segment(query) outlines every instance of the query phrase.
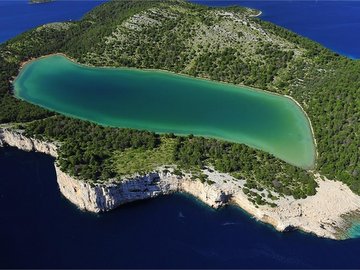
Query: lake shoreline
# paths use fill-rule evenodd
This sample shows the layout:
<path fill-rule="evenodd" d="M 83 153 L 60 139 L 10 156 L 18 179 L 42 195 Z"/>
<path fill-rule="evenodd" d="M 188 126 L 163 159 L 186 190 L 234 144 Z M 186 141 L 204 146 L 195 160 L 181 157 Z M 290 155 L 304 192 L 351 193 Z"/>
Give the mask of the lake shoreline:
<path fill-rule="evenodd" d="M 307 131 L 304 131 L 309 149 L 311 148 L 311 158 L 309 153 L 299 151 L 305 156 L 307 161 L 303 163 L 299 162 L 294 158 L 287 159 L 286 154 L 275 151 L 270 153 L 296 166 L 301 167 L 307 170 L 315 168 L 316 157 L 318 156 L 314 131 L 309 117 L 301 105 L 293 98 L 291 96 L 283 95 L 269 91 L 243 85 L 213 80 L 201 77 L 195 77 L 185 74 L 159 69 L 148 69 L 121 67 L 97 66 L 79 63 L 78 61 L 62 53 L 56 53 L 36 58 L 30 59 L 21 63 L 18 76 L 14 79 L 13 84 L 15 84 L 25 66 L 31 62 L 54 56 L 60 56 L 64 58 L 79 67 L 93 69 L 95 68 L 100 70 L 105 69 L 109 69 L 112 71 L 120 71 L 153 72 L 160 72 L 160 74 L 177 76 L 180 79 L 186 79 L 197 80 L 204 83 L 209 82 L 220 86 L 232 87 L 233 90 L 239 90 L 240 95 L 254 95 L 259 96 L 263 95 L 268 98 L 275 97 L 280 97 L 283 101 L 286 99 L 293 103 L 294 114 L 302 114 L 301 118 L 303 118 L 301 123 Z M 129 126 L 117 125 L 115 122 L 97 121 L 88 117 L 79 115 L 69 111 L 62 111 L 61 113 L 68 116 L 77 118 L 105 126 L 116 127 L 123 127 L 135 129 L 146 130 L 158 133 L 166 133 L 166 131 L 158 131 L 157 128 L 153 129 L 149 127 L 143 127 L 139 126 L 139 123 L 133 126 Z M 215 133 L 213 134 L 196 134 L 199 136 L 223 140 L 236 143 L 244 143 L 251 147 L 268 152 L 266 147 L 266 143 L 252 140 L 253 139 L 245 139 L 245 141 L 238 140 L 232 137 L 231 136 L 225 139 L 219 134 Z M 51 107 L 38 103 L 34 101 L 33 104 L 43 107 L 51 111 L 56 111 Z M 173 133 L 180 134 L 188 134 L 188 132 L 182 133 L 181 130 L 173 131 Z M 21 96 L 14 93 L 16 97 L 24 100 Z M 294 152 L 296 148 L 293 148 L 292 152 Z M 20 91 L 14 87 L 17 91 Z"/>
<path fill-rule="evenodd" d="M 26 65 L 32 62 L 45 58 L 53 56 L 62 56 L 72 62 L 83 67 L 109 69 L 135 70 L 138 71 L 156 71 L 165 73 L 169 73 L 177 76 L 190 78 L 193 79 L 203 80 L 216 83 L 233 86 L 240 87 L 245 87 L 257 92 L 265 92 L 271 95 L 279 96 L 281 97 L 290 99 L 295 102 L 297 106 L 301 108 L 304 113 L 305 111 L 298 101 L 297 101 L 292 97 L 288 95 L 284 95 L 274 92 L 249 86 L 242 84 L 235 84 L 224 81 L 217 80 L 213 80 L 205 77 L 196 77 L 183 73 L 175 73 L 177 72 L 162 69 L 148 68 L 125 67 L 121 66 L 120 67 L 110 66 L 97 66 L 89 64 L 79 62 L 75 59 L 70 57 L 63 53 L 53 53 L 50 54 L 27 60 L 20 63 L 19 73 Z M 17 78 L 19 74 L 15 77 Z"/>
<path fill-rule="evenodd" d="M 286 97 L 290 99 L 301 109 L 303 113 L 306 117 L 309 123 L 309 127 L 311 131 L 314 145 L 315 149 L 315 161 L 314 168 L 316 168 L 316 161 L 319 155 L 317 149 L 317 143 L 315 134 L 313 126 L 310 118 L 307 113 L 298 101 L 291 96 L 287 95 L 284 95 L 284 97 Z"/>

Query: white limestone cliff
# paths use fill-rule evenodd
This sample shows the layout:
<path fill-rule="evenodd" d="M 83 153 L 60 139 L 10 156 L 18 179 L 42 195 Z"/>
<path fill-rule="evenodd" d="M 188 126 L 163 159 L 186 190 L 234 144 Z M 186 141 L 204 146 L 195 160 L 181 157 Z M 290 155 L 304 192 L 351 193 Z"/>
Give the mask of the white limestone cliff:
<path fill-rule="evenodd" d="M 6 144 L 10 146 L 15 147 L 21 150 L 28 151 L 34 151 L 46 154 L 56 158 L 58 156 L 57 151 L 57 146 L 53 143 L 40 141 L 40 140 L 24 136 L 22 131 L 16 130 L 7 129 L 3 128 L 4 129 L 0 129 L 0 146 Z"/>
<path fill-rule="evenodd" d="M 187 177 L 180 177 L 168 172 L 155 172 L 142 176 L 138 176 L 128 179 L 124 179 L 118 182 L 112 182 L 100 184 L 91 184 L 74 178 L 61 171 L 57 166 L 55 166 L 59 187 L 62 194 L 69 200 L 75 204 L 81 209 L 94 212 L 102 212 L 111 210 L 123 204 L 139 200 L 147 199 L 176 192 L 186 192 L 193 195 L 206 203 L 212 207 L 217 208 L 228 203 L 229 199 L 220 189 L 211 188 L 209 185 L 201 184 L 201 182 L 192 180 Z"/>
<path fill-rule="evenodd" d="M 144 176 L 140 176 L 132 179 L 125 179 L 118 183 L 92 184 L 79 180 L 75 179 L 63 172 L 55 165 L 57 179 L 61 193 L 69 200 L 81 209 L 94 212 L 102 212 L 111 210 L 123 204 L 134 201 L 151 198 L 160 195 L 168 194 L 176 191 L 179 189 L 177 180 L 172 177 L 167 177 L 161 181 L 158 174 L 152 173 Z"/>
<path fill-rule="evenodd" d="M 267 205 L 255 206 L 241 190 L 246 180 L 238 180 L 227 174 L 217 172 L 213 170 L 204 170 L 203 173 L 207 174 L 210 181 L 202 182 L 198 180 L 192 180 L 190 173 L 179 176 L 175 175 L 172 168 L 158 168 L 157 172 L 153 172 L 143 176 L 135 176 L 129 179 L 115 180 L 110 180 L 105 183 L 93 183 L 76 179 L 62 171 L 55 165 L 58 185 L 61 192 L 67 199 L 83 210 L 94 212 L 102 212 L 111 210 L 121 205 L 129 202 L 151 198 L 176 192 L 184 192 L 189 193 L 213 208 L 218 208 L 229 203 L 234 203 L 259 220 L 272 225 L 279 231 L 286 231 L 294 229 L 298 229 L 315 234 L 321 237 L 340 239 L 339 233 L 347 224 L 343 216 L 360 211 L 360 196 L 355 194 L 343 183 L 329 180 L 316 174 L 316 178 L 319 186 L 315 195 L 302 199 L 296 200 L 292 197 L 282 197 L 275 201 L 277 207 L 271 207 Z M 57 157 L 57 147 L 56 143 L 43 142 L 39 140 L 25 137 L 22 132 L 8 129 L 0 129 L 0 145 L 10 145 L 26 151 L 36 151 Z"/>

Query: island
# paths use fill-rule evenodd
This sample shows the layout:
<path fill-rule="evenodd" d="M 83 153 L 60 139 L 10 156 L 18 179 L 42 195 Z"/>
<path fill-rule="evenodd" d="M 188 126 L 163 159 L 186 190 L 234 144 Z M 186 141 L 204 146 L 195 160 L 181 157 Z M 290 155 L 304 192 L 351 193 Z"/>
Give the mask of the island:
<path fill-rule="evenodd" d="M 259 11 L 240 7 L 212 8 L 177 0 L 165 1 L 129 1 L 109 1 L 92 10 L 80 21 L 43 25 L 0 45 L 0 144 L 14 146 L 26 151 L 37 151 L 56 157 L 55 165 L 59 187 L 62 194 L 81 209 L 94 212 L 108 211 L 125 203 L 177 192 L 188 192 L 214 208 L 234 203 L 261 221 L 272 225 L 280 231 L 299 229 L 324 237 L 339 239 L 349 238 L 348 228 L 359 219 L 360 192 L 359 171 L 359 103 L 360 63 L 337 54 L 308 39 L 258 18 Z M 103 104 L 115 96 L 113 87 L 122 91 L 130 88 L 129 83 L 144 81 L 149 76 L 141 97 L 125 92 L 127 99 L 121 110 L 112 103 Z M 89 79 L 74 81 L 72 69 L 86 73 L 98 71 L 101 67 L 101 83 L 97 86 Z M 124 90 L 111 80 L 112 73 L 121 71 L 123 75 Z M 255 99 L 256 95 L 280 102 L 275 109 L 262 99 Z M 74 89 L 77 83 L 79 92 L 56 96 L 61 89 Z M 238 96 L 242 90 L 247 98 L 238 108 Z M 161 83 L 167 80 L 174 85 L 161 91 Z M 175 118 L 174 109 L 190 116 Z M 31 87 L 38 82 L 46 83 L 44 89 Z M 72 111 L 79 104 L 86 114 Z M 47 61 L 55 61 L 52 70 L 47 67 Z M 178 92 L 167 95 L 178 85 Z M 203 99 L 205 91 L 214 91 Z M 51 87 L 51 79 L 58 87 Z"/>
<path fill-rule="evenodd" d="M 55 0 L 29 0 L 29 3 L 33 4 L 37 4 L 46 3 L 52 2 Z"/>

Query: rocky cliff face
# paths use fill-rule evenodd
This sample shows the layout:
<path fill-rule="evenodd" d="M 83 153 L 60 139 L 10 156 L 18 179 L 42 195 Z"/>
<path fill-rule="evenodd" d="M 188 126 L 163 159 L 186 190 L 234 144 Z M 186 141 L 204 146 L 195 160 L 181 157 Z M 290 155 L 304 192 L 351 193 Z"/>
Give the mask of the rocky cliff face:
<path fill-rule="evenodd" d="M 161 175 L 162 179 L 160 179 L 160 175 L 156 173 L 152 173 L 144 176 L 140 176 L 132 179 L 125 179 L 117 183 L 95 184 L 90 184 L 80 180 L 75 179 L 61 171 L 56 165 L 56 169 L 57 179 L 61 193 L 68 199 L 82 209 L 94 212 L 100 212 L 112 210 L 120 205 L 133 201 L 151 198 L 160 195 L 168 194 L 179 190 L 179 181 L 174 176 Z"/>
<path fill-rule="evenodd" d="M 53 143 L 40 141 L 40 140 L 24 136 L 22 131 L 18 130 L 0 129 L 0 146 L 7 145 L 18 148 L 18 149 L 26 151 L 34 151 L 43 153 L 52 156 L 56 158 L 58 156 L 57 151 L 57 146 Z"/>
<path fill-rule="evenodd" d="M 139 176 L 129 179 L 124 179 L 118 182 L 99 184 L 90 184 L 72 177 L 64 173 L 55 165 L 59 187 L 62 194 L 81 209 L 94 212 L 102 212 L 111 210 L 123 204 L 134 201 L 152 198 L 161 195 L 165 195 L 176 192 L 186 192 L 191 194 L 213 207 L 217 208 L 229 202 L 229 197 L 222 190 L 209 188 L 211 187 L 198 181 L 189 180 L 190 178 L 177 176 L 169 172 L 150 173 L 144 176 Z"/>
<path fill-rule="evenodd" d="M 212 170 L 202 171 L 208 175 L 210 182 L 202 182 L 195 180 L 191 180 L 191 174 L 180 176 L 173 174 L 171 169 L 158 168 L 159 172 L 155 172 L 142 176 L 136 176 L 118 181 L 113 180 L 106 183 L 91 183 L 76 179 L 61 171 L 55 164 L 58 185 L 61 192 L 65 197 L 81 209 L 94 212 L 102 212 L 111 210 L 123 204 L 138 200 L 146 199 L 175 192 L 186 192 L 198 198 L 205 203 L 212 207 L 217 208 L 231 202 L 236 204 L 259 220 L 272 225 L 279 231 L 287 231 L 293 229 L 300 229 L 326 238 L 342 238 L 339 233 L 343 233 L 346 226 L 342 217 L 350 213 L 357 213 L 360 208 L 360 196 L 356 195 L 345 185 L 339 182 L 332 181 L 317 175 L 317 181 L 319 185 L 316 195 L 304 199 L 296 200 L 292 197 L 282 197 L 274 202 L 278 205 L 274 208 L 267 205 L 256 206 L 249 200 L 242 190 L 245 180 L 235 179 L 229 175 Z M 57 145 L 53 143 L 43 142 L 36 139 L 25 137 L 22 132 L 8 129 L 0 129 L 0 145 L 10 145 L 26 151 L 36 151 L 57 157 Z"/>
<path fill-rule="evenodd" d="M 211 185 L 191 180 L 189 175 L 182 177 L 172 174 L 169 170 L 151 173 L 144 176 L 139 176 L 114 182 L 92 184 L 75 178 L 61 171 L 59 167 L 55 164 L 58 185 L 62 194 L 69 200 L 81 209 L 94 212 L 102 212 L 111 210 L 123 204 L 134 201 L 151 198 L 176 192 L 188 192 L 213 207 L 216 208 L 228 203 L 230 197 L 228 192 Z M 58 156 L 56 144 L 42 141 L 24 136 L 22 131 L 9 129 L 0 129 L 0 146 L 5 145 L 16 147 L 21 150 L 28 151 L 35 151 L 50 155 L 56 158 Z"/>

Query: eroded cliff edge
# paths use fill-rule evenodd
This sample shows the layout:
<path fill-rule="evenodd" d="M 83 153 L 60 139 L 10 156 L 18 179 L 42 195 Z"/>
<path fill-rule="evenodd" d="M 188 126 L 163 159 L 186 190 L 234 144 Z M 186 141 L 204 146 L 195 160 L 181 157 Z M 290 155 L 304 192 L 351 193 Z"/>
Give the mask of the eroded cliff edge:
<path fill-rule="evenodd" d="M 279 231 L 287 231 L 291 229 L 298 229 L 315 234 L 321 237 L 336 239 L 347 237 L 345 231 L 347 224 L 343 217 L 360 210 L 360 196 L 356 195 L 344 184 L 321 177 L 317 175 L 318 186 L 316 195 L 304 199 L 296 200 L 292 197 L 281 197 L 276 201 L 277 207 L 263 206 L 256 206 L 250 202 L 242 190 L 245 180 L 237 180 L 227 174 L 217 172 L 212 170 L 204 171 L 209 177 L 210 183 L 191 180 L 191 174 L 180 176 L 174 174 L 171 169 L 160 168 L 156 171 L 143 176 L 135 176 L 128 179 L 110 180 L 105 183 L 92 183 L 76 179 L 60 170 L 55 164 L 58 185 L 61 192 L 65 197 L 81 209 L 93 212 L 102 212 L 111 210 L 123 204 L 134 201 L 151 198 L 176 192 L 186 192 L 196 197 L 213 208 L 218 208 L 230 203 L 234 203 L 261 221 L 272 225 Z M 26 151 L 36 151 L 57 157 L 57 144 L 52 142 L 46 142 L 24 136 L 21 131 L 3 128 L 0 132 L 0 146 L 7 145 Z"/>

